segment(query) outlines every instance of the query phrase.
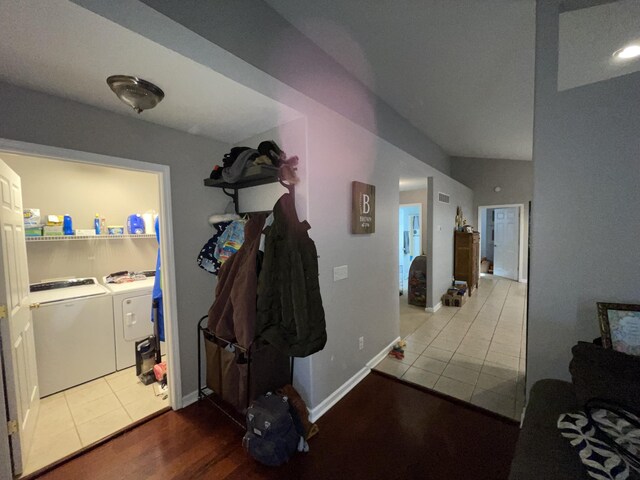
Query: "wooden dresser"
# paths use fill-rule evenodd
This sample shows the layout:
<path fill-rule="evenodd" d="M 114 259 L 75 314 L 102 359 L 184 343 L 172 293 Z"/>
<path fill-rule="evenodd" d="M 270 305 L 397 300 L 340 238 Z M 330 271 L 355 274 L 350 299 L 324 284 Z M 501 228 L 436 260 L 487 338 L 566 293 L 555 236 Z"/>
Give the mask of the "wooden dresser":
<path fill-rule="evenodd" d="M 469 296 L 478 287 L 479 277 L 479 252 L 480 238 L 478 232 L 471 233 L 459 232 L 455 232 L 454 243 L 454 274 L 455 280 L 466 281 L 469 287 Z"/>

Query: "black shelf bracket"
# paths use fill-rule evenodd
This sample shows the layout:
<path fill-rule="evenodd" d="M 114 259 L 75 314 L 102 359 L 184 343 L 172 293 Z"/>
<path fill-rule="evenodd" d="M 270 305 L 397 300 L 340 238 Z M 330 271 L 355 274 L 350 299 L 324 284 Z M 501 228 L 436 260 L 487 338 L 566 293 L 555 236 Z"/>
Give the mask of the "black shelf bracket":
<path fill-rule="evenodd" d="M 228 192 L 226 187 L 222 187 L 222 189 L 223 193 L 231 198 L 234 205 L 234 210 L 236 214 L 239 214 L 238 199 L 238 189 L 233 187 L 232 192 Z"/>

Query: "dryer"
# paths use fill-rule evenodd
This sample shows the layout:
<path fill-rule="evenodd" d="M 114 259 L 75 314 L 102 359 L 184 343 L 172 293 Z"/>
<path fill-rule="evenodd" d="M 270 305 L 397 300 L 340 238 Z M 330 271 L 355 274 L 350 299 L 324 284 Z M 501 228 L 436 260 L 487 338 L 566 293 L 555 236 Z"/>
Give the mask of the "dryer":
<path fill-rule="evenodd" d="M 107 277 L 103 278 L 105 286 L 112 293 L 113 315 L 113 325 L 115 337 L 115 349 L 116 369 L 121 370 L 133 366 L 135 362 L 135 342 L 145 338 L 153 334 L 153 325 L 151 321 L 152 309 L 152 293 L 154 281 L 154 277 L 148 277 L 143 280 L 139 280 L 123 283 L 107 283 Z"/>
<path fill-rule="evenodd" d="M 112 302 L 108 290 L 99 284 L 95 278 L 71 278 L 31 284 L 29 300 L 31 304 L 33 319 L 36 356 L 40 395 L 44 397 L 105 375 L 115 371 L 115 356 Z"/>

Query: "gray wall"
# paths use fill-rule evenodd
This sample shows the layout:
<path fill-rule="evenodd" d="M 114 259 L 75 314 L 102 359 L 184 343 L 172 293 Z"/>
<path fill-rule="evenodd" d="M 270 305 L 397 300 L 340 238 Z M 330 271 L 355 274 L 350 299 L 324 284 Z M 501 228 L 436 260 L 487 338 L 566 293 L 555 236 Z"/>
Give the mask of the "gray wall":
<path fill-rule="evenodd" d="M 528 278 L 527 266 L 528 260 L 528 252 L 526 246 L 526 240 L 528 236 L 528 226 L 529 222 L 528 203 L 533 199 L 533 162 L 516 160 L 457 157 L 451 157 L 451 176 L 471 188 L 474 192 L 474 202 L 473 211 L 465 214 L 477 229 L 479 225 L 478 212 L 478 206 L 518 204 L 524 204 L 524 231 L 525 247 L 523 263 L 523 270 L 519 276 L 524 279 Z M 501 186 L 501 192 L 493 192 L 496 186 Z"/>
<path fill-rule="evenodd" d="M 448 155 L 437 145 L 373 93 L 340 65 L 264 2 L 260 0 L 213 1 L 187 0 L 169 2 L 165 0 L 142 0 L 142 2 L 256 67 L 341 114 L 422 161 L 427 163 L 444 173 L 449 174 L 450 167 Z M 95 0 L 74 0 L 78 4 L 93 8 Z"/>
<path fill-rule="evenodd" d="M 568 367 L 572 346 L 579 340 L 589 341 L 599 335 L 595 302 L 640 303 L 640 249 L 637 242 L 640 237 L 640 113 L 640 72 L 561 92 L 557 92 L 558 38 L 558 0 L 537 0 L 535 117 L 534 126 L 534 205 L 532 223 L 532 251 L 529 313 L 527 387 L 543 377 L 569 378 Z"/>
<path fill-rule="evenodd" d="M 428 275 L 427 302 L 428 307 L 438 305 L 441 297 L 451 285 L 454 274 L 454 241 L 455 221 L 457 206 L 461 207 L 464 215 L 468 217 L 474 203 L 474 192 L 462 184 L 448 177 L 436 175 L 428 178 L 428 190 L 429 194 L 428 207 L 428 213 L 432 227 L 428 232 L 427 257 L 433 259 L 427 266 Z M 438 201 L 438 191 L 450 195 L 450 204 L 444 204 Z"/>
<path fill-rule="evenodd" d="M 176 277 L 178 319 L 179 327 L 183 396 L 197 389 L 195 334 L 197 321 L 208 309 L 213 299 L 214 280 L 212 276 L 198 267 L 195 261 L 198 252 L 212 233 L 206 219 L 211 212 L 223 208 L 227 201 L 225 195 L 215 189 L 203 187 L 203 178 L 207 178 L 215 159 L 221 159 L 228 146 L 209 139 L 180 132 L 136 119 L 125 117 L 67 100 L 0 82 L 0 110 L 2 117 L 0 124 L 0 138 L 127 158 L 170 166 Z"/>

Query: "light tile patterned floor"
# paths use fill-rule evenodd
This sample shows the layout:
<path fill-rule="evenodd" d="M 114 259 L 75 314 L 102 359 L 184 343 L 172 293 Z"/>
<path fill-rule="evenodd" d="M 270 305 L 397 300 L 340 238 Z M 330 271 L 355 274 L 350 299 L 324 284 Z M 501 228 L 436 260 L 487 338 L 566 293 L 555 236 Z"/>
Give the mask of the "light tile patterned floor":
<path fill-rule="evenodd" d="M 123 428 L 132 423 L 164 408 L 169 405 L 168 397 L 156 396 L 153 385 L 144 386 L 135 375 L 135 366 L 42 399 L 33 442 L 23 475 L 33 472 L 105 437 Z"/>
<path fill-rule="evenodd" d="M 400 324 L 401 335 L 407 342 L 404 359 L 385 358 L 374 368 L 408 381 L 472 403 L 505 416 L 519 420 L 524 404 L 526 285 L 498 277 L 485 276 L 480 279 L 480 286 L 461 308 L 443 307 L 434 314 L 425 313 L 423 307 L 415 307 L 407 304 L 405 295 L 400 297 Z"/>

